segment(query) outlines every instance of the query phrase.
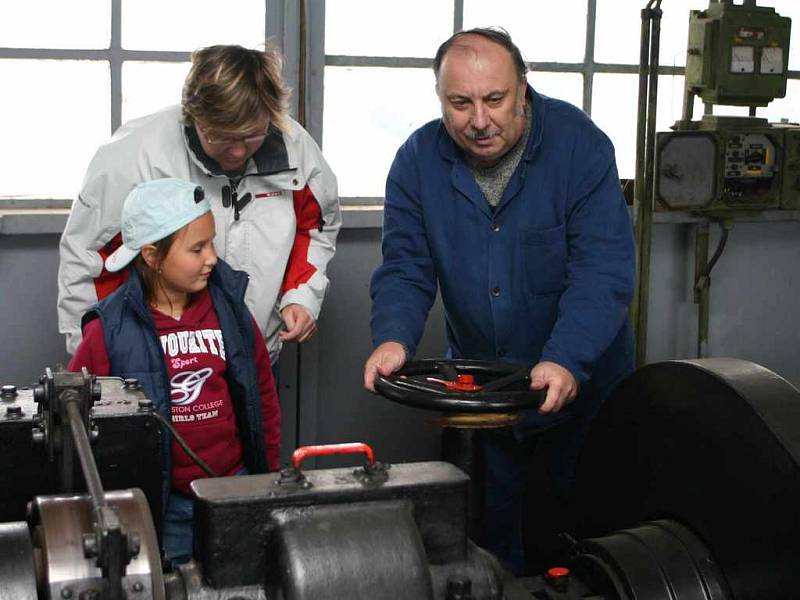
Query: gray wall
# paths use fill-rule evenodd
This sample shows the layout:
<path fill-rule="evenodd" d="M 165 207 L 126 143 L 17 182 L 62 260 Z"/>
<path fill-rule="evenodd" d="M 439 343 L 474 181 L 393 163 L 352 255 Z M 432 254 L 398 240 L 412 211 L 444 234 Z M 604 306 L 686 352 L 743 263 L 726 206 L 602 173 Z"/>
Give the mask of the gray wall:
<path fill-rule="evenodd" d="M 370 351 L 368 282 L 372 271 L 380 257 L 380 232 L 378 228 L 343 229 L 336 255 L 329 270 L 333 285 L 324 307 L 318 336 L 300 351 L 290 347 L 281 358 L 281 398 L 284 410 L 284 461 L 297 444 L 363 441 L 374 445 L 378 459 L 391 462 L 435 458 L 438 453 L 438 430 L 428 422 L 432 415 L 395 404 L 366 392 L 361 388 L 363 363 Z M 797 296 L 800 289 L 800 223 L 737 224 L 731 232 L 725 252 L 712 274 L 710 345 L 712 355 L 745 358 L 765 365 L 800 388 L 800 303 Z M 66 360 L 55 314 L 58 235 L 4 235 L 0 236 L 0 383 L 31 384 L 39 377 L 45 368 Z M 653 257 L 648 356 L 650 361 L 694 356 L 696 328 L 696 306 L 692 303 L 693 229 L 691 225 L 660 224 L 655 226 Z M 441 308 L 437 305 L 418 357 L 440 356 L 444 350 Z M 718 234 L 713 228 L 712 249 Z"/>
<path fill-rule="evenodd" d="M 63 339 L 58 333 L 56 309 L 58 254 L 57 248 L 59 237 L 55 235 L 0 235 L 0 383 L 7 384 L 27 385 L 36 382 L 46 367 L 55 367 L 68 361 Z"/>
<path fill-rule="evenodd" d="M 754 361 L 778 373 L 800 388 L 800 300 L 800 222 L 778 223 L 737 223 L 730 232 L 724 252 L 711 274 L 709 344 L 709 355 L 733 357 Z M 697 309 L 693 302 L 694 252 L 694 227 L 690 225 L 663 225 L 655 225 L 649 311 L 648 344 L 648 362 L 677 358 L 696 357 Z M 719 238 L 719 229 L 712 225 L 711 253 Z"/>

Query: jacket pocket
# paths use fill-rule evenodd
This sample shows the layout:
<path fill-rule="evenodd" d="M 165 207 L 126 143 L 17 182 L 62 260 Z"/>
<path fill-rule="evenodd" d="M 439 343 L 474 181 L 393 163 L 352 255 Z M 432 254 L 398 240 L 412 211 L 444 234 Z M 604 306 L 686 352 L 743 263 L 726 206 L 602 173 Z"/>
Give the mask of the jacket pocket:
<path fill-rule="evenodd" d="M 543 295 L 559 293 L 563 291 L 566 285 L 566 269 L 567 255 L 566 232 L 565 224 L 546 229 L 522 229 L 521 234 L 521 254 L 524 282 L 527 295 L 534 298 Z"/>

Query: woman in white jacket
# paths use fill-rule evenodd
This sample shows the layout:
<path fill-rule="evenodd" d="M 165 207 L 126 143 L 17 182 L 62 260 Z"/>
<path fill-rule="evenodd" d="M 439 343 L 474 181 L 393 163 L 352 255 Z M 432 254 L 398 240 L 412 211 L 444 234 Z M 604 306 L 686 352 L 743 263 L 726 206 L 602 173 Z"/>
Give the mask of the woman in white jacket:
<path fill-rule="evenodd" d="M 120 217 L 124 199 L 136 183 L 171 176 L 202 184 L 211 203 L 216 225 L 215 248 L 222 259 L 251 276 L 246 301 L 266 341 L 274 365 L 283 341 L 303 342 L 313 335 L 327 286 L 326 267 L 334 253 L 336 237 L 341 224 L 336 179 L 311 136 L 286 114 L 288 92 L 281 78 L 281 57 L 275 50 L 252 50 L 237 46 L 213 46 L 193 52 L 191 69 L 185 82 L 181 104 L 126 123 L 95 153 L 61 239 L 58 300 L 59 330 L 67 336 L 67 350 L 72 354 L 81 338 L 80 319 L 94 303 L 121 285 L 123 277 L 104 271 L 103 260 L 119 245 Z"/>

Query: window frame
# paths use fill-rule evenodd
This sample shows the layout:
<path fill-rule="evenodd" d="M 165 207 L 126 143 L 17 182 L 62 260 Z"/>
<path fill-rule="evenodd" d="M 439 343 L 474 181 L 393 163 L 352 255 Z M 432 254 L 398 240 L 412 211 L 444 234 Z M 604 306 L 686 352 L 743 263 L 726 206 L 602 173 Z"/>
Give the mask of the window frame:
<path fill-rule="evenodd" d="M 324 49 L 326 0 L 264 0 L 265 37 L 283 53 L 285 82 L 295 92 L 291 98 L 290 112 L 298 118 L 316 141 L 322 146 L 324 94 L 324 71 L 327 66 L 347 67 L 432 68 L 433 59 L 413 57 L 328 55 Z M 111 31 L 109 48 L 95 49 L 0 48 L 0 59 L 37 59 L 106 61 L 110 69 L 110 129 L 112 133 L 121 125 L 122 103 L 122 67 L 126 61 L 188 62 L 192 52 L 123 49 L 121 44 L 122 18 L 122 0 L 111 0 Z M 594 61 L 597 0 L 586 0 L 587 9 L 584 58 L 582 62 L 527 62 L 528 69 L 535 72 L 576 73 L 583 77 L 583 94 L 582 109 L 591 117 L 594 75 L 598 73 L 625 74 L 639 74 L 639 64 L 599 63 Z M 63 209 L 71 201 L 58 198 L 0 198 L 0 209 Z M 343 206 L 383 206 L 383 196 L 369 197 L 341 197 Z M 461 30 L 463 25 L 464 0 L 451 0 L 453 5 L 453 32 Z M 684 67 L 659 66 L 659 75 L 684 75 Z M 789 79 L 800 79 L 800 71 L 788 70 Z M 305 102 L 298 102 L 301 94 Z"/>

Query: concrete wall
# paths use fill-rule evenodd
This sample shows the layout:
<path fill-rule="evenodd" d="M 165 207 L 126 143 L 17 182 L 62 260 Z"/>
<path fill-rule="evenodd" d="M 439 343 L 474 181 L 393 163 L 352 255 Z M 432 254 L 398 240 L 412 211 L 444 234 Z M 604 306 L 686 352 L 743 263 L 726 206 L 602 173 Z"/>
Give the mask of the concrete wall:
<path fill-rule="evenodd" d="M 68 360 L 62 336 L 58 334 L 56 308 L 58 256 L 57 248 L 59 237 L 55 235 L 0 235 L 0 383 L 7 384 L 27 385 L 36 382 L 47 366 L 55 368 L 60 364 L 66 365 Z"/>
<path fill-rule="evenodd" d="M 800 388 L 800 300 L 800 222 L 778 223 L 737 223 L 730 232 L 725 250 L 711 274 L 709 344 L 709 355 L 732 357 L 754 361 L 778 373 Z M 649 309 L 648 346 L 648 362 L 676 358 L 696 357 L 697 307 L 693 303 L 694 250 L 694 227 L 690 225 L 663 225 L 655 225 Z M 719 238 L 719 229 L 712 225 L 711 254 Z"/>

